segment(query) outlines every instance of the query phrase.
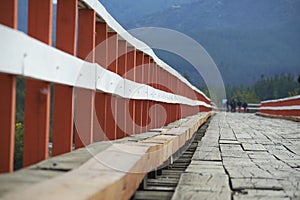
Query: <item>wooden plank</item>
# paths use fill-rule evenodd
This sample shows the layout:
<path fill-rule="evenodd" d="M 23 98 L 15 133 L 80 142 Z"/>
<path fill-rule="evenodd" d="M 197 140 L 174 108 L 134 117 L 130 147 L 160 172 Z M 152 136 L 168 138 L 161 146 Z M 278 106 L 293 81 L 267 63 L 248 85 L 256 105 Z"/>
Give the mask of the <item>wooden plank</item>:
<path fill-rule="evenodd" d="M 39 164 L 38 166 L 40 170 L 45 169 L 50 170 L 68 170 L 72 168 L 73 170 L 65 172 L 63 176 L 51 176 L 51 180 L 46 175 L 43 181 L 39 181 L 34 184 L 27 183 L 26 188 L 20 190 L 6 191 L 2 194 L 2 199 L 10 199 L 14 198 L 31 199 L 37 196 L 40 198 L 70 199 L 83 199 L 90 198 L 113 199 L 121 197 L 127 199 L 131 197 L 139 185 L 147 171 L 151 171 L 159 166 L 169 158 L 174 152 L 172 146 L 173 141 L 177 136 L 157 136 L 158 141 L 162 141 L 163 144 L 155 144 L 150 142 L 154 139 L 151 135 L 158 133 L 149 133 L 147 137 L 150 141 L 149 143 L 145 142 L 148 139 L 144 139 L 139 142 L 131 142 L 123 139 L 122 142 L 115 142 L 107 148 L 101 144 L 98 152 L 92 148 L 87 152 L 91 152 L 90 150 L 95 153 L 93 157 L 82 165 L 77 165 L 85 159 L 85 153 L 81 154 L 79 149 L 71 153 L 77 162 L 72 163 L 72 159 L 65 154 Z M 98 148 L 98 144 L 92 144 L 88 147 L 95 145 L 94 148 Z M 201 116 L 193 116 L 200 120 Z M 6 184 L 0 184 L 0 192 L 2 185 Z"/>

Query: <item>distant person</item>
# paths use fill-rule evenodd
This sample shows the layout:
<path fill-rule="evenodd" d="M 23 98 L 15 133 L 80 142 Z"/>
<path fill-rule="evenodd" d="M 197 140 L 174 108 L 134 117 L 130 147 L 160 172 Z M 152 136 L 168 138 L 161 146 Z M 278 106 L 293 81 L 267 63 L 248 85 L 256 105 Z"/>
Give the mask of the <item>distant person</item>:
<path fill-rule="evenodd" d="M 300 74 L 299 72 L 298 78 L 298 82 L 300 85 Z"/>
<path fill-rule="evenodd" d="M 247 113 L 249 111 L 247 110 L 248 104 L 245 102 L 243 103 L 244 113 Z"/>
<path fill-rule="evenodd" d="M 239 114 L 241 111 L 242 101 L 241 103 L 240 98 L 237 103 L 238 109 Z"/>
<path fill-rule="evenodd" d="M 234 98 L 231 100 L 231 112 L 236 112 L 236 102 Z"/>
<path fill-rule="evenodd" d="M 227 98 L 226 103 L 226 112 L 229 112 L 229 105 L 230 107 L 229 103 L 230 104 Z"/>

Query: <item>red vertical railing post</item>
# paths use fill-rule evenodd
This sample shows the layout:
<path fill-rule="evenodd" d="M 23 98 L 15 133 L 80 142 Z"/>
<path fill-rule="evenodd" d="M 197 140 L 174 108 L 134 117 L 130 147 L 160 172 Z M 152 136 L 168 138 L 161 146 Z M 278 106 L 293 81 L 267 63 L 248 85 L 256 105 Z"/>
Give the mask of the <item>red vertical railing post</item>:
<path fill-rule="evenodd" d="M 175 121 L 176 110 L 174 105 L 176 104 L 172 103 L 170 106 L 171 120 L 171 122 Z M 175 78 L 172 74 L 170 77 L 170 88 L 173 94 L 176 94 L 176 90 L 174 88 L 175 82 L 174 80 Z"/>
<path fill-rule="evenodd" d="M 171 103 L 167 103 L 167 114 L 168 112 L 167 117 L 167 124 L 171 123 L 172 121 L 172 112 L 171 108 L 172 110 L 172 105 Z M 173 93 L 171 85 L 171 79 L 172 77 L 170 73 L 168 71 L 167 74 L 167 88 L 170 90 L 166 92 L 168 92 Z"/>
<path fill-rule="evenodd" d="M 55 84 L 54 89 L 54 97 L 53 120 L 53 130 L 52 143 L 53 141 L 52 155 L 54 156 L 58 155 L 72 151 L 73 137 L 74 104 L 73 87 L 57 84 Z M 76 55 L 76 25 L 78 0 L 59 0 L 57 3 L 56 31 L 56 48 L 66 52 L 74 56 Z"/>
<path fill-rule="evenodd" d="M 136 50 L 134 47 L 130 46 L 128 46 L 127 49 L 127 58 L 126 73 L 125 78 L 134 81 L 136 78 L 136 73 L 135 69 L 136 63 Z M 126 99 L 126 109 L 129 109 L 125 111 L 126 114 L 128 110 L 128 112 L 130 116 L 127 115 L 126 118 L 126 131 L 124 131 L 128 134 L 134 134 L 136 130 L 135 129 L 135 102 L 134 100 Z"/>
<path fill-rule="evenodd" d="M 158 64 L 155 64 L 154 78 L 155 82 L 154 87 L 157 89 L 159 89 L 158 82 L 158 75 L 159 71 L 158 73 L 159 69 Z M 157 108 L 155 111 L 155 127 L 158 128 L 159 126 L 160 120 L 159 116 L 160 118 L 160 114 Z M 160 105 L 162 104 L 158 103 L 156 104 Z"/>
<path fill-rule="evenodd" d="M 142 123 L 142 132 L 144 132 L 148 131 L 149 127 L 148 128 L 149 122 L 149 102 L 148 100 L 144 100 L 142 106 L 142 116 L 143 114 Z M 143 78 L 142 82 L 147 85 L 149 84 L 150 70 L 150 56 L 148 55 L 144 55 L 144 61 L 142 73 L 143 77 L 141 78 Z"/>
<path fill-rule="evenodd" d="M 115 140 L 116 138 L 116 124 L 115 119 L 117 111 L 116 104 L 116 97 L 110 94 L 107 94 L 106 97 L 107 98 L 106 105 L 106 110 L 105 131 L 106 137 L 110 140 Z M 117 68 L 118 44 L 118 34 L 115 32 L 108 32 L 108 58 L 107 69 L 112 72 L 117 73 L 118 67 Z"/>
<path fill-rule="evenodd" d="M 177 104 L 176 111 L 176 116 L 177 120 L 181 119 L 181 105 L 179 104 Z M 180 79 L 177 78 L 176 81 L 177 94 L 180 95 L 181 95 L 181 86 L 180 82 L 181 83 Z"/>
<path fill-rule="evenodd" d="M 14 149 L 15 124 L 15 115 L 16 93 L 16 80 L 15 76 L 3 74 L 0 74 L 0 89 L 1 93 L 0 104 L 0 128 L 1 132 L 0 137 L 0 173 L 11 172 L 13 171 Z M 17 27 L 17 5 L 18 1 L 16 0 L 6 1 L 8 0 L 0 0 L 0 24 L 8 26 L 14 29 L 18 28 Z"/>
<path fill-rule="evenodd" d="M 80 148 L 92 143 L 93 137 L 93 125 L 94 103 L 94 99 L 95 91 L 81 88 L 76 88 L 76 113 L 75 126 L 76 130 L 75 135 L 75 149 Z M 94 50 L 95 46 L 96 18 L 96 14 L 94 10 L 88 9 L 80 9 L 78 12 L 78 57 L 85 60 L 89 62 L 95 62 L 95 54 Z"/>
<path fill-rule="evenodd" d="M 116 119 L 117 127 L 117 139 L 120 138 L 122 138 L 126 136 L 126 112 L 127 110 L 126 105 L 126 100 L 123 98 L 117 98 L 117 117 L 116 115 L 117 121 Z M 124 40 L 119 40 L 118 45 L 118 74 L 124 78 L 127 70 L 127 42 Z"/>
<path fill-rule="evenodd" d="M 156 64 L 152 58 L 150 61 L 150 75 L 151 87 L 155 88 L 155 82 L 156 68 Z M 152 109 L 151 122 L 152 126 L 150 128 L 152 129 L 156 128 L 156 111 L 155 106 L 156 102 L 153 100 L 152 100 L 149 107 L 150 107 L 151 111 Z"/>
<path fill-rule="evenodd" d="M 31 80 L 27 79 L 26 82 L 25 103 L 24 124 L 24 137 L 23 160 L 23 166 L 28 166 L 48 158 L 48 152 L 50 117 L 50 84 L 46 82 L 35 80 Z M 33 37 L 49 45 L 52 45 L 52 0 L 28 0 L 28 32 L 29 36 Z"/>
<path fill-rule="evenodd" d="M 107 95 L 104 93 L 100 92 L 96 92 L 95 97 L 95 110 L 96 116 L 94 116 L 94 129 L 93 140 L 94 142 L 99 141 L 105 140 L 107 139 L 104 133 L 105 128 L 106 110 Z M 107 65 L 107 54 L 108 49 L 107 46 L 108 32 L 108 28 L 107 23 L 103 22 L 98 22 L 96 25 L 96 39 L 95 58 L 95 62 L 99 64 L 101 66 L 105 68 Z"/>
<path fill-rule="evenodd" d="M 143 120 L 143 109 L 142 111 L 143 105 L 143 101 L 141 100 L 136 100 L 135 103 L 135 112 L 136 112 L 135 116 L 135 120 L 136 126 L 140 127 L 137 129 L 139 130 L 135 130 L 135 133 L 138 134 L 142 132 Z M 141 51 L 137 51 L 136 60 L 136 82 L 141 83 L 143 82 L 143 73 L 144 57 L 144 53 Z"/>

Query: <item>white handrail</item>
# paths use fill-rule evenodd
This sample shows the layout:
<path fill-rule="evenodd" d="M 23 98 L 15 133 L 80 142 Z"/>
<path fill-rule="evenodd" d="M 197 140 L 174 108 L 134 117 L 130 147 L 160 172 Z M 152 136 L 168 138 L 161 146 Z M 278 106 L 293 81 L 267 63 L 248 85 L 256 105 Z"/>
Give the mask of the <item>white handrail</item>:
<path fill-rule="evenodd" d="M 135 99 L 139 99 L 170 103 L 183 104 L 193 106 L 200 106 L 210 107 L 212 106 L 202 101 L 193 100 L 185 97 L 156 89 L 147 85 L 134 82 L 124 78 L 115 73 L 111 72 L 95 63 L 89 63 L 43 43 L 35 39 L 30 37 L 23 33 L 0 24 L 0 72 L 4 73 L 17 75 L 49 82 L 56 83 L 93 90 L 97 90 L 126 98 Z"/>
<path fill-rule="evenodd" d="M 83 2 L 95 11 L 108 25 L 110 27 L 116 32 L 124 39 L 138 50 L 142 51 L 152 57 L 155 62 L 162 68 L 167 71 L 171 74 L 175 76 L 181 81 L 186 84 L 195 91 L 199 93 L 205 97 L 209 102 L 210 100 L 204 93 L 194 86 L 188 81 L 179 73 L 167 64 L 157 57 L 150 47 L 143 42 L 137 39 L 127 32 L 114 18 L 110 15 L 102 4 L 97 0 L 81 0 L 79 1 Z"/>
<path fill-rule="evenodd" d="M 289 97 L 280 99 L 268 100 L 260 102 L 262 103 L 269 103 L 278 102 L 285 101 L 289 100 L 300 99 L 300 95 L 296 95 L 298 96 Z"/>

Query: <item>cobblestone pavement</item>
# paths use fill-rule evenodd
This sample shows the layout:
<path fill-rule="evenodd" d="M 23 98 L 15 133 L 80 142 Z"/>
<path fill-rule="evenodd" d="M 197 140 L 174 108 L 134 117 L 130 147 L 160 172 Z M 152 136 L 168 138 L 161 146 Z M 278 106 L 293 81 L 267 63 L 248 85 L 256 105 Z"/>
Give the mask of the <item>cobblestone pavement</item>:
<path fill-rule="evenodd" d="M 173 199 L 230 199 L 237 200 L 260 199 L 274 200 L 279 199 L 300 199 L 300 123 L 285 120 L 265 118 L 257 116 L 253 114 L 235 113 L 217 113 L 211 121 L 204 138 L 198 143 L 198 147 L 188 168 L 182 175 L 173 197 Z"/>

